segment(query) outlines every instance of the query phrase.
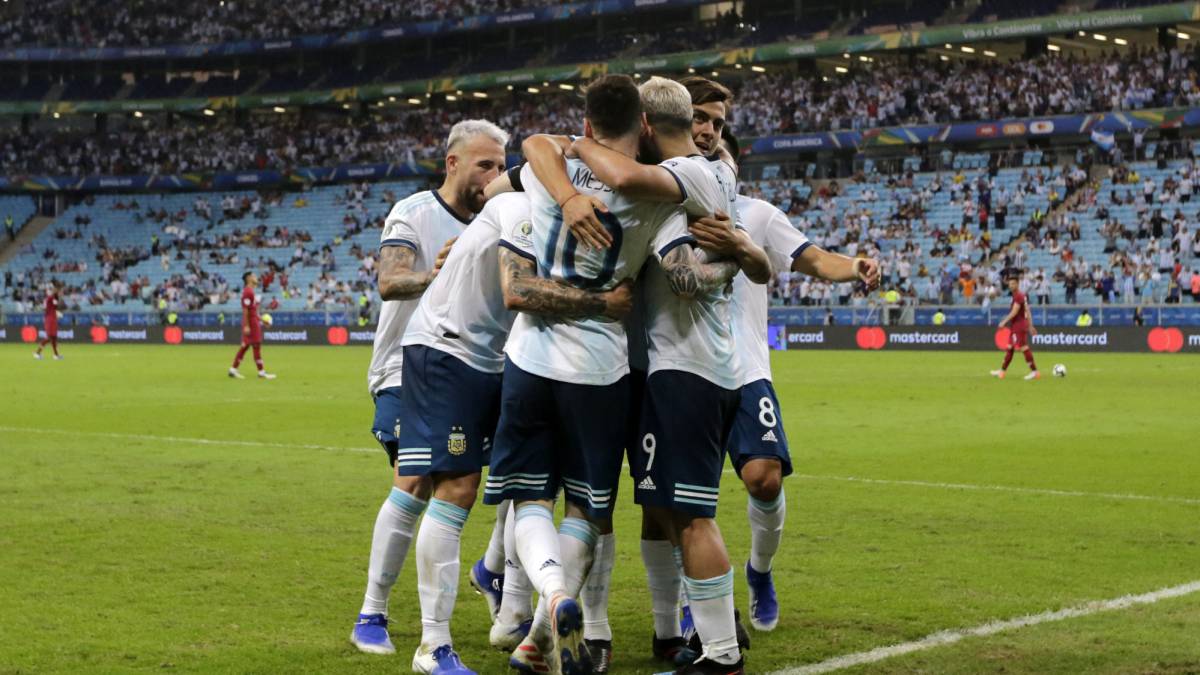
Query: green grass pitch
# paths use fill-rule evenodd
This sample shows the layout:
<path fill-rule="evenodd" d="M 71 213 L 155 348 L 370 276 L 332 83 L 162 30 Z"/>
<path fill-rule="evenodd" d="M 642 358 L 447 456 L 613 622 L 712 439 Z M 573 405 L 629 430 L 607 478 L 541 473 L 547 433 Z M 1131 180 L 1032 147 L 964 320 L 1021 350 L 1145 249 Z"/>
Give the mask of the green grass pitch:
<path fill-rule="evenodd" d="M 34 361 L 25 346 L 6 345 L 0 356 L 0 672 L 218 671 L 223 672 L 406 672 L 420 633 L 412 554 L 391 597 L 395 658 L 360 655 L 346 639 L 361 602 L 373 519 L 391 483 L 385 462 L 368 432 L 373 407 L 364 388 L 368 348 L 267 347 L 263 355 L 278 381 L 230 381 L 225 375 L 233 347 L 64 346 L 65 361 Z M 748 672 L 765 673 L 919 638 L 931 634 L 1200 580 L 1200 421 L 1196 408 L 1200 360 L 1189 356 L 1037 354 L 1044 371 L 1060 360 L 1071 369 L 1068 379 L 994 381 L 986 373 L 1000 361 L 998 353 L 793 352 L 774 355 L 775 377 L 798 475 L 787 480 L 788 522 L 776 570 L 783 615 L 775 633 L 754 635 Z M 888 659 L 846 672 L 1200 673 L 1200 593 L 1158 603 L 1035 626 Z M 649 604 L 637 544 L 637 515 L 626 483 L 617 511 L 618 554 L 611 607 L 618 673 L 651 673 Z M 465 532 L 463 578 L 453 630 L 464 661 L 481 673 L 505 673 L 505 655 L 486 649 L 486 604 L 469 590 L 464 573 L 485 546 L 493 515 L 480 503 Z M 719 519 L 737 568 L 748 555 L 744 489 L 727 473 Z M 745 605 L 745 580 L 738 574 L 737 602 Z"/>

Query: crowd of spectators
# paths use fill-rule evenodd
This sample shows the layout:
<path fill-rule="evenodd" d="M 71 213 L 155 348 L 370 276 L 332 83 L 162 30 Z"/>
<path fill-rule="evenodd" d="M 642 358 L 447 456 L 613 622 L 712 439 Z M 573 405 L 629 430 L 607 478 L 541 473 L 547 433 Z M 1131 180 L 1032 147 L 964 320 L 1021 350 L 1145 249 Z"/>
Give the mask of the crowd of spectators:
<path fill-rule="evenodd" d="M 995 119 L 1189 105 L 1200 103 L 1200 86 L 1197 82 L 1197 48 L 1139 48 L 1133 45 L 1090 60 L 1050 53 L 1034 59 L 1003 60 L 997 59 L 922 61 L 909 65 L 879 61 L 867 64 L 847 60 L 848 73 L 834 77 L 780 73 L 747 79 L 738 93 L 732 117 L 735 128 L 748 135 L 758 135 L 869 128 L 895 125 Z"/>
<path fill-rule="evenodd" d="M 87 239 L 93 260 L 63 260 L 53 246 L 27 252 L 41 258 L 36 266 L 6 269 L 3 278 L 3 298 L 16 312 L 37 311 L 49 282 L 68 272 L 95 273 L 88 281 L 63 286 L 62 303 L 67 311 L 84 311 L 102 305 L 130 305 L 130 312 L 146 307 L 163 312 L 194 311 L 230 302 L 241 289 L 240 274 L 228 279 L 218 265 L 259 272 L 265 311 L 274 311 L 284 300 L 301 299 L 306 310 L 349 311 L 368 317 L 373 308 L 371 297 L 378 260 L 376 250 L 351 243 L 347 253 L 355 263 L 352 271 L 340 268 L 334 251 L 348 239 L 369 229 L 381 230 L 386 213 L 397 197 L 394 193 L 363 183 L 349 186 L 334 202 L 345 208 L 341 230 L 328 241 L 315 241 L 309 231 L 282 226 L 271 228 L 262 223 L 275 208 L 307 208 L 306 197 L 273 192 L 224 195 L 218 203 L 198 196 L 190 209 L 172 213 L 142 206 L 135 195 L 115 203 L 111 209 L 126 212 L 134 223 L 148 228 L 149 237 L 143 244 L 121 247 L 110 244 L 103 235 L 89 234 L 87 210 L 77 208 L 74 223 L 54 229 L 55 239 Z M 149 260 L 162 267 L 157 283 L 148 274 L 130 272 L 133 267 Z M 302 269 L 316 269 L 314 281 L 299 286 L 294 280 Z"/>
<path fill-rule="evenodd" d="M 170 44 L 205 44 L 255 39 L 274 39 L 388 26 L 417 21 L 462 18 L 558 4 L 547 0 L 405 0 L 401 2 L 382 0 L 292 0 L 284 4 L 267 0 L 214 0 L 207 2 L 176 2 L 172 0 L 138 0 L 134 2 L 113 2 L 106 0 L 40 0 L 25 3 L 23 11 L 0 21 L 0 43 L 8 47 L 51 46 L 94 47 L 151 46 Z"/>

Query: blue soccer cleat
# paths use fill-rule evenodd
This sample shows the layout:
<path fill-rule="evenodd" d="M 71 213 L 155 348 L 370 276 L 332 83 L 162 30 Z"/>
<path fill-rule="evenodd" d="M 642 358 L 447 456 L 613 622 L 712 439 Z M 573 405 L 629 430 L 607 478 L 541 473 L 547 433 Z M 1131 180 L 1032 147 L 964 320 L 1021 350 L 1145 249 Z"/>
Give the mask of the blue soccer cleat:
<path fill-rule="evenodd" d="M 425 645 L 419 646 L 413 658 L 412 667 L 413 672 L 425 675 L 478 675 L 473 671 L 466 667 L 451 646 L 447 644 L 428 652 Z"/>
<path fill-rule="evenodd" d="M 581 607 L 575 599 L 559 595 L 553 602 L 550 610 L 555 653 L 561 661 L 561 671 L 563 675 L 584 675 L 591 672 L 590 656 L 583 639 L 583 615 Z"/>
<path fill-rule="evenodd" d="M 753 569 L 748 561 L 745 568 L 749 593 L 750 626 L 759 631 L 771 631 L 777 626 L 779 615 L 779 609 L 771 571 L 761 573 Z"/>
<path fill-rule="evenodd" d="M 391 641 L 387 630 L 388 620 L 384 614 L 360 614 L 351 634 L 351 641 L 361 652 L 376 654 L 395 654 L 395 648 Z"/>
<path fill-rule="evenodd" d="M 471 567 L 469 574 L 470 583 L 477 593 L 483 596 L 488 604 L 493 621 L 497 616 L 500 609 L 503 594 L 504 574 L 495 574 L 486 569 L 482 558 Z"/>

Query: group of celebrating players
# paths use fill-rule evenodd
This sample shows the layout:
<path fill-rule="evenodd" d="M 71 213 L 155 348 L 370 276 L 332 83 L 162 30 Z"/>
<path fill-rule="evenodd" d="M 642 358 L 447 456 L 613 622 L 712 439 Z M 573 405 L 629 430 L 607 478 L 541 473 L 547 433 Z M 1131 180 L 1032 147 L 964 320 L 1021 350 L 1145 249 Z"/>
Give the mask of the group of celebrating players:
<path fill-rule="evenodd" d="M 368 378 L 375 405 L 373 433 L 388 453 L 394 484 L 375 521 L 365 598 L 350 640 L 366 653 L 395 653 L 387 629 L 388 598 L 414 537 L 423 635 L 411 665 L 417 673 L 473 673 L 455 653 L 449 627 L 458 591 L 461 531 L 478 496 L 484 466 L 483 502 L 498 507 L 488 551 L 470 570 L 471 584 L 487 598 L 493 617 L 490 644 L 510 652 L 510 667 L 530 673 L 609 673 L 613 651 L 606 607 L 615 555 L 612 516 L 626 457 L 642 512 L 641 544 L 654 618 L 653 654 L 679 674 L 742 673 L 747 638 L 733 605 L 734 574 L 715 516 L 726 452 L 750 494 L 751 555 L 745 567 L 753 627 L 773 630 L 779 617 L 771 570 L 786 514 L 782 480 L 792 469 L 771 376 L 766 335 L 768 277 L 782 266 L 828 280 L 878 284 L 878 262 L 832 254 L 812 245 L 775 206 L 737 195 L 737 143 L 725 126 L 733 96 L 724 86 L 704 78 L 652 79 L 638 86 L 626 75 L 606 75 L 587 86 L 582 137 L 531 136 L 522 145 L 525 163 L 505 170 L 507 133 L 483 119 L 459 122 L 448 135 L 443 186 L 405 198 L 392 208 L 382 233 L 378 286 L 383 301 Z M 553 513 L 561 492 L 566 513 L 556 528 Z"/>

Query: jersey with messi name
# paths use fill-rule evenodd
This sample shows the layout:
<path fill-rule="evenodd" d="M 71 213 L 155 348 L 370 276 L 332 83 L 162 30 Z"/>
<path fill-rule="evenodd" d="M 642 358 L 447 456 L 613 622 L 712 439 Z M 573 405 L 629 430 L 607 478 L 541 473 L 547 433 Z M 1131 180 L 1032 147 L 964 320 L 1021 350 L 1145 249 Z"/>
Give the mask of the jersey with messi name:
<path fill-rule="evenodd" d="M 409 322 L 402 345 L 424 345 L 454 356 L 478 371 L 501 374 L 504 366 L 504 345 L 516 314 L 506 308 L 500 282 L 498 251 L 502 234 L 512 250 L 525 257 L 533 257 L 528 197 L 522 193 L 506 193 L 492 198 L 454 244 L 439 274 L 426 290 Z"/>
<path fill-rule="evenodd" d="M 726 389 L 737 389 L 740 385 L 740 366 L 734 340 L 730 308 L 731 286 L 727 285 L 690 299 L 675 295 L 660 265 L 650 264 L 645 282 L 645 321 L 649 358 L 649 374 L 661 370 L 678 370 L 696 375 Z M 736 176 L 729 164 L 719 160 L 711 161 L 698 155 L 668 160 L 660 164 L 674 175 L 683 194 L 682 206 L 690 217 L 707 216 L 722 211 L 737 223 L 736 192 Z M 709 259 L 705 252 L 697 252 L 698 259 L 703 262 Z"/>
<path fill-rule="evenodd" d="M 439 252 L 446 241 L 461 234 L 470 221 L 455 214 L 434 189 L 413 194 L 395 204 L 385 221 L 380 247 L 403 246 L 413 249 L 416 253 L 412 269 L 417 272 L 431 271 Z M 384 388 L 400 386 L 402 374 L 402 340 L 409 320 L 418 305 L 418 299 L 383 301 L 375 335 L 372 358 L 368 373 L 368 390 L 373 394 Z"/>
<path fill-rule="evenodd" d="M 760 380 L 771 380 L 771 373 L 767 335 L 769 293 L 766 286 L 750 281 L 744 273 L 738 273 L 733 282 L 732 308 L 734 336 L 742 366 L 742 386 Z M 774 272 L 790 269 L 793 261 L 812 245 L 804 234 L 794 227 L 784 213 L 773 205 L 763 200 L 740 196 L 737 200 L 740 221 L 754 243 L 766 251 Z"/>
<path fill-rule="evenodd" d="M 689 241 L 684 213 L 675 204 L 634 201 L 601 183 L 580 159 L 567 160 L 567 173 L 579 193 L 600 199 L 610 211 L 598 215 L 612 239 L 611 247 L 601 250 L 583 246 L 563 223 L 562 211 L 527 164 L 519 177 L 529 197 L 532 223 L 532 241 L 540 275 L 589 291 L 609 291 L 626 279 L 635 279 L 647 257 L 663 257 L 674 247 Z M 623 322 L 605 317 L 574 319 L 547 318 L 521 312 L 514 322 L 505 353 L 521 369 L 548 379 L 590 385 L 612 384 L 629 372 L 627 338 Z"/>

